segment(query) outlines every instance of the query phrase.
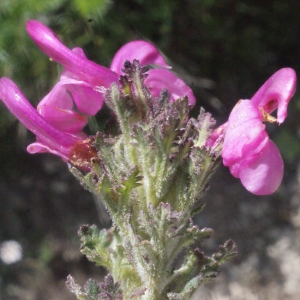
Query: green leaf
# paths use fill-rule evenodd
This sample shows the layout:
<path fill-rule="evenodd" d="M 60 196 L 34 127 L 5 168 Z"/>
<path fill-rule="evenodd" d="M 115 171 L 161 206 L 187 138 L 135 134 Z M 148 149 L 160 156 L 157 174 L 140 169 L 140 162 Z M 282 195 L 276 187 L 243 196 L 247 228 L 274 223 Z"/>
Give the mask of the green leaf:
<path fill-rule="evenodd" d="M 86 283 L 84 287 L 85 290 L 88 295 L 94 300 L 98 300 L 98 296 L 99 292 L 100 292 L 98 283 L 93 279 L 89 279 Z"/>
<path fill-rule="evenodd" d="M 113 240 L 113 230 L 108 230 L 104 229 L 99 232 L 98 228 L 94 225 L 91 226 L 87 225 L 82 225 L 78 233 L 80 237 L 81 241 L 81 252 L 91 261 L 95 262 L 99 266 L 103 266 L 109 269 L 113 268 L 112 267 L 112 263 L 111 259 L 112 251 L 109 247 Z"/>
<path fill-rule="evenodd" d="M 190 280 L 185 286 L 181 293 L 168 293 L 167 295 L 170 300 L 173 299 L 173 300 L 178 299 L 189 299 L 190 294 L 192 294 L 195 290 L 197 288 L 200 286 L 203 280 L 203 278 L 200 274 L 200 276 L 197 276 Z M 186 298 L 187 297 L 189 298 Z"/>
<path fill-rule="evenodd" d="M 77 299 L 82 300 L 91 300 L 91 298 L 86 294 L 88 293 L 83 292 L 81 287 L 75 280 L 71 275 L 68 275 L 66 283 L 67 287 L 70 291 L 76 295 Z"/>
<path fill-rule="evenodd" d="M 234 242 L 230 239 L 231 240 L 227 240 L 223 246 L 219 246 L 219 252 L 212 255 L 213 259 L 219 263 L 220 264 L 222 264 L 228 261 L 234 257 L 237 253 L 237 248 Z"/>

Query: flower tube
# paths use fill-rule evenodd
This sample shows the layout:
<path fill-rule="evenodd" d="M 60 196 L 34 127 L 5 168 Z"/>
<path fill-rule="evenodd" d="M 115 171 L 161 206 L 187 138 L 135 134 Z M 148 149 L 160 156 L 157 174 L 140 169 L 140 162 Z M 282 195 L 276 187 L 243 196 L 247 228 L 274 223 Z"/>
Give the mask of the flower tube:
<path fill-rule="evenodd" d="M 71 153 L 71 149 L 78 143 L 82 141 L 82 138 L 59 129 L 48 123 L 31 105 L 15 84 L 9 78 L 2 77 L 0 80 L 0 98 L 11 112 L 32 132 L 37 136 L 37 142 L 32 144 L 27 147 L 28 153 L 47 152 L 60 156 L 65 160 L 69 160 Z"/>
<path fill-rule="evenodd" d="M 80 79 L 94 86 L 102 86 L 109 87 L 114 82 L 118 81 L 118 75 L 114 72 L 107 68 L 99 65 L 78 54 L 76 51 L 72 51 L 63 44 L 61 42 L 51 29 L 40 22 L 35 20 L 31 20 L 26 23 L 26 28 L 29 35 L 39 48 L 53 60 L 59 63 L 74 74 Z"/>

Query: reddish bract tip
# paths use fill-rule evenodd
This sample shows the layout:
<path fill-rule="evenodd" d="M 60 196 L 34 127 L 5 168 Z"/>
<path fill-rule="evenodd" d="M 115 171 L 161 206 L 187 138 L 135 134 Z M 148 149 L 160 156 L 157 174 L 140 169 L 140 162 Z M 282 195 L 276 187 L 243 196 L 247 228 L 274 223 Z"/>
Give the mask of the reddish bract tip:
<path fill-rule="evenodd" d="M 97 155 L 97 151 L 95 147 L 91 145 L 92 139 L 88 138 L 88 139 L 80 141 L 79 141 L 71 148 L 70 153 L 69 161 L 74 165 L 79 168 L 85 168 L 90 167 L 92 159 L 98 157 Z"/>

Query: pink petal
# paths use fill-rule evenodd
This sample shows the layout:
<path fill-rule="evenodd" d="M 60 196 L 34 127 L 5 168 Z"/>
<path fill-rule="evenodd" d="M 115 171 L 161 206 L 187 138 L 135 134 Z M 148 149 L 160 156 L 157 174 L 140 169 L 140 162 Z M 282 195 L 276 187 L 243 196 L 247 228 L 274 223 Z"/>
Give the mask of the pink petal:
<path fill-rule="evenodd" d="M 67 79 L 65 78 L 72 79 L 81 80 L 79 76 L 75 73 L 74 73 L 68 69 L 64 68 L 63 72 L 61 73 L 60 80 Z M 78 47 L 76 47 L 70 50 L 79 56 L 84 59 L 88 59 L 87 58 L 82 48 Z"/>
<path fill-rule="evenodd" d="M 77 108 L 81 113 L 86 114 L 92 116 L 94 115 L 102 108 L 104 101 L 103 93 L 100 93 L 100 92 L 93 89 L 89 86 L 88 86 L 83 82 L 78 82 L 72 84 L 66 85 L 66 90 L 71 94 L 73 98 Z"/>
<path fill-rule="evenodd" d="M 149 74 L 145 80 L 145 85 L 146 85 L 153 97 L 158 97 L 163 89 L 167 89 L 171 96 L 171 101 L 186 96 L 188 97 L 190 105 L 195 105 L 196 100 L 194 95 L 190 87 L 185 84 L 185 82 L 166 69 L 152 69 L 147 73 Z"/>
<path fill-rule="evenodd" d="M 72 80 L 66 79 L 68 80 L 61 80 L 57 83 L 55 85 L 52 89 L 39 103 L 37 107 L 37 110 L 43 115 L 42 111 L 44 107 L 48 107 L 50 106 L 65 110 L 72 110 L 74 106 L 74 102 L 73 101 L 72 96 L 69 92 L 68 94 L 67 86 L 71 83 L 78 83 L 78 81 L 76 80 Z"/>
<path fill-rule="evenodd" d="M 296 85 L 296 75 L 294 70 L 290 68 L 283 68 L 278 71 L 269 78 L 254 95 L 251 100 L 258 107 L 262 107 L 267 113 L 271 113 L 278 107 L 277 117 L 277 121 L 280 125 L 284 121 L 287 115 L 287 107 L 289 102 L 295 91 Z"/>
<path fill-rule="evenodd" d="M 35 110 L 13 82 L 9 78 L 2 77 L 0 80 L 0 98 L 11 112 L 31 131 L 34 133 L 42 144 L 57 152 L 62 157 L 67 158 L 70 153 L 70 148 L 77 143 L 81 139 L 73 135 L 61 131 L 54 127 L 50 124 Z"/>
<path fill-rule="evenodd" d="M 56 107 L 44 105 L 40 107 L 39 113 L 52 125 L 58 129 L 62 131 L 67 132 L 72 134 L 76 134 L 82 131 L 88 121 L 86 116 L 84 116 L 71 110 L 66 110 L 60 109 Z"/>
<path fill-rule="evenodd" d="M 241 167 L 240 178 L 242 183 L 247 190 L 257 195 L 265 195 L 270 194 L 276 191 L 280 184 L 282 180 L 283 174 L 283 162 L 279 151 L 276 146 L 271 140 L 267 140 L 261 152 L 254 156 L 252 156 L 242 162 Z"/>
<path fill-rule="evenodd" d="M 229 167 L 232 175 L 240 179 L 245 188 L 251 192 L 258 195 L 264 195 L 272 193 L 279 187 L 283 174 L 283 163 L 279 151 L 273 142 L 269 138 L 265 130 L 265 126 L 262 122 L 262 116 L 260 111 L 251 100 L 240 100 L 236 105 L 230 114 L 225 135 L 222 153 L 223 161 L 224 165 Z"/>
<path fill-rule="evenodd" d="M 223 138 L 226 132 L 227 127 L 228 123 L 226 123 L 228 122 L 224 123 L 220 126 L 216 128 L 208 138 L 206 144 L 206 146 L 211 148 L 215 146 L 218 141 L 218 140 Z"/>
<path fill-rule="evenodd" d="M 265 126 L 262 122 L 262 117 L 258 108 L 249 100 L 240 100 L 233 109 L 229 117 L 227 124 L 222 153 L 222 156 L 224 165 L 229 167 L 234 177 L 239 177 L 241 162 L 244 158 L 253 155 L 255 155 L 259 148 L 260 144 L 264 142 L 264 140 L 269 138 L 265 130 Z"/>
<path fill-rule="evenodd" d="M 126 44 L 119 49 L 115 55 L 112 61 L 110 68 L 113 71 L 121 75 L 124 62 L 128 59 L 131 63 L 134 59 L 138 60 L 141 66 L 145 65 L 152 64 L 158 65 L 167 68 L 169 68 L 165 61 L 164 57 L 162 56 L 154 45 L 148 42 L 140 40 L 136 40 L 138 41 L 133 41 Z"/>
<path fill-rule="evenodd" d="M 75 74 L 69 70 L 65 69 L 62 73 L 60 77 L 60 81 L 55 85 L 53 89 L 47 96 L 51 99 L 44 100 L 45 98 L 41 101 L 46 101 L 50 105 L 49 100 L 53 103 L 55 102 L 57 107 L 67 109 L 72 109 L 74 103 L 70 100 L 74 100 L 76 104 L 78 110 L 82 113 L 93 116 L 101 109 L 104 102 L 104 94 L 107 90 L 105 88 L 97 89 L 93 86 L 83 81 Z M 72 53 L 73 52 L 86 59 L 86 57 L 82 49 L 78 47 L 72 49 Z M 56 103 L 58 102 L 59 100 L 60 104 Z"/>
<path fill-rule="evenodd" d="M 68 160 L 68 156 L 62 155 L 61 152 L 57 151 L 56 150 L 49 147 L 41 143 L 37 142 L 36 142 L 27 146 L 27 152 L 31 154 L 42 153 L 50 153 L 55 155 L 60 156 L 66 161 Z"/>
<path fill-rule="evenodd" d="M 40 102 L 37 108 L 40 114 L 53 125 L 57 128 L 72 133 L 79 131 L 87 124 L 87 118 L 74 111 L 74 103 L 76 107 L 81 113 L 89 115 L 95 115 L 101 108 L 104 102 L 103 95 L 90 87 L 87 83 L 66 77 L 63 77 L 44 98 Z"/>
<path fill-rule="evenodd" d="M 37 45 L 41 50 L 55 61 L 63 65 L 64 67 L 78 76 L 78 78 L 87 82 L 94 86 L 101 86 L 110 87 L 111 84 L 118 81 L 118 75 L 110 70 L 91 61 L 87 59 L 81 55 L 71 50 L 61 43 L 61 42 L 51 29 L 46 26 L 38 21 L 34 20 L 31 20 L 26 23 L 26 28 L 30 36 Z"/>

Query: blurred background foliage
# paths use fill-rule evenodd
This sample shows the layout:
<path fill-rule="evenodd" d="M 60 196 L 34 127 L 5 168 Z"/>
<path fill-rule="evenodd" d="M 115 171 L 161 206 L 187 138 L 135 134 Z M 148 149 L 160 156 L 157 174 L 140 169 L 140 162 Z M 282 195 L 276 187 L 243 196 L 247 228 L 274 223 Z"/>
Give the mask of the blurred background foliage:
<path fill-rule="evenodd" d="M 54 0 L 48 1 L 24 0 L 0 0 L 0 75 L 12 78 L 35 106 L 59 78 L 61 67 L 53 62 L 36 47 L 26 33 L 25 22 L 30 19 L 38 19 L 53 29 L 62 41 L 70 48 L 78 46 L 83 48 L 88 58 L 102 65 L 109 66 L 111 59 L 120 46 L 133 39 L 145 39 L 154 43 L 166 56 L 177 73 L 193 88 L 198 101 L 194 114 L 203 106 L 213 113 L 219 123 L 224 121 L 237 100 L 250 98 L 269 76 L 281 67 L 292 67 L 300 74 L 299 50 L 300 46 L 300 2 L 296 0 L 221 0 L 126 0 Z M 1 264 L 0 287 L 4 299 L 74 299 L 66 291 L 63 283 L 69 272 L 85 279 L 96 270 L 78 252 L 79 243 L 75 232 L 82 223 L 100 223 L 93 199 L 75 181 L 68 172 L 65 164 L 55 157 L 44 155 L 31 156 L 25 152 L 25 146 L 34 138 L 7 111 L 4 105 L 0 105 L 0 242 L 11 239 L 18 240 L 23 246 L 24 258 L 22 262 L 10 265 Z M 296 176 L 300 151 L 299 94 L 296 94 L 289 108 L 289 117 L 282 127 L 271 126 L 269 132 L 282 152 L 286 165 L 284 183 L 287 187 Z M 237 191 L 234 195 L 238 198 L 250 198 L 249 194 L 239 187 L 238 181 L 230 178 L 226 169 L 222 183 L 232 182 Z M 270 226 L 280 223 L 289 224 L 289 216 L 277 212 Z M 265 197 L 265 203 L 272 203 L 282 194 L 286 197 L 289 192 L 285 189 L 271 197 Z M 250 245 L 241 240 L 241 257 L 247 252 L 244 248 Z M 213 226 L 217 233 L 220 224 L 220 218 L 219 223 L 203 224 L 203 226 Z M 289 212 L 289 207 L 284 207 L 276 201 L 278 210 Z M 224 225 L 228 232 L 224 239 L 231 237 L 230 230 Z M 226 206 L 227 217 L 221 216 L 229 219 L 231 213 Z M 222 189 L 215 185 L 216 192 L 222 193 Z M 224 203 L 229 200 L 223 194 Z"/>

